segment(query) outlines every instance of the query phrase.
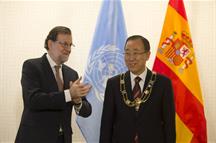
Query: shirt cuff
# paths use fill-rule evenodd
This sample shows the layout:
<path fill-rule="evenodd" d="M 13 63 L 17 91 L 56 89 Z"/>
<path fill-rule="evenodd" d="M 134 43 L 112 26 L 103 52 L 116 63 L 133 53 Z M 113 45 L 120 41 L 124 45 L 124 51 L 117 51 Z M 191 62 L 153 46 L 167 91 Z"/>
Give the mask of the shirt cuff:
<path fill-rule="evenodd" d="M 68 102 L 72 101 L 70 94 L 69 89 L 65 90 L 64 91 L 65 97 L 65 101 Z"/>

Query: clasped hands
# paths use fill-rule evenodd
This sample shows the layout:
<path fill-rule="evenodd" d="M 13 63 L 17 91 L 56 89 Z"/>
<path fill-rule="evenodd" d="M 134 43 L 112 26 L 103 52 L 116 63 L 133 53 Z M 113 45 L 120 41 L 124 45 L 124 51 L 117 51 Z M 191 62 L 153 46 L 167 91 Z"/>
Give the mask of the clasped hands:
<path fill-rule="evenodd" d="M 70 88 L 69 89 L 72 101 L 76 104 L 78 104 L 82 102 L 82 97 L 86 96 L 90 90 L 91 89 L 91 85 L 89 84 L 85 84 L 81 82 L 82 77 L 80 77 L 80 78 L 73 82 L 71 80 L 70 84 Z"/>

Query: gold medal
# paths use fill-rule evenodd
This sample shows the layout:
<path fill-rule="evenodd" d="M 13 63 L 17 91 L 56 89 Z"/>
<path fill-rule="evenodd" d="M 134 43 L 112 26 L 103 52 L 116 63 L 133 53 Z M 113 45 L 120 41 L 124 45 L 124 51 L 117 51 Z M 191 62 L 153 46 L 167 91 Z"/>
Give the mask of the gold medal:
<path fill-rule="evenodd" d="M 126 90 L 125 81 L 124 82 L 125 76 L 125 74 L 124 73 L 120 75 L 120 91 L 121 93 L 125 104 L 130 107 L 134 107 L 135 109 L 135 111 L 139 111 L 140 106 L 141 104 L 146 102 L 149 98 L 151 94 L 152 89 L 155 81 L 156 81 L 156 73 L 153 72 L 151 76 L 150 80 L 146 88 L 142 94 L 143 95 L 139 98 L 135 98 L 137 99 L 130 101 L 132 100 L 129 100 Z"/>
<path fill-rule="evenodd" d="M 140 105 L 142 102 L 140 98 L 136 98 L 135 101 L 135 110 L 138 111 L 139 111 Z"/>

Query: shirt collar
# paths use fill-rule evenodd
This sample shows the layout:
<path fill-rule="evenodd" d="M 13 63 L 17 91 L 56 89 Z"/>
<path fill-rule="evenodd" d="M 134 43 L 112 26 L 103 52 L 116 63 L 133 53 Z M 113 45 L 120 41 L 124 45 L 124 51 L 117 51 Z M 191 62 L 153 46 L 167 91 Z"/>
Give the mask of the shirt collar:
<path fill-rule="evenodd" d="M 134 81 L 134 79 L 138 76 L 143 80 L 141 81 L 145 81 L 145 80 L 147 73 L 147 69 L 146 66 L 144 72 L 139 75 L 136 75 L 131 72 L 130 71 L 131 80 Z"/>
<path fill-rule="evenodd" d="M 58 65 L 54 62 L 54 61 L 50 56 L 49 54 L 46 54 L 46 56 L 51 67 L 54 68 L 54 66 Z M 61 65 L 60 66 L 61 68 Z"/>

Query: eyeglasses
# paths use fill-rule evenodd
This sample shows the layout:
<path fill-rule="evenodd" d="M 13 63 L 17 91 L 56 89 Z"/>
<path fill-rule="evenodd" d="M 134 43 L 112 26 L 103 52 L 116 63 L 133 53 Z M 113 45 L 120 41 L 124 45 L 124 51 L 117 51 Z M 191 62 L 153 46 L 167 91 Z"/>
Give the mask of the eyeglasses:
<path fill-rule="evenodd" d="M 133 56 L 134 57 L 141 55 L 145 53 L 148 53 L 146 52 L 126 52 L 123 54 L 127 57 Z"/>
<path fill-rule="evenodd" d="M 55 41 L 56 42 L 62 46 L 62 47 L 67 48 L 75 47 L 76 46 L 72 43 L 68 44 L 67 42 Z"/>

